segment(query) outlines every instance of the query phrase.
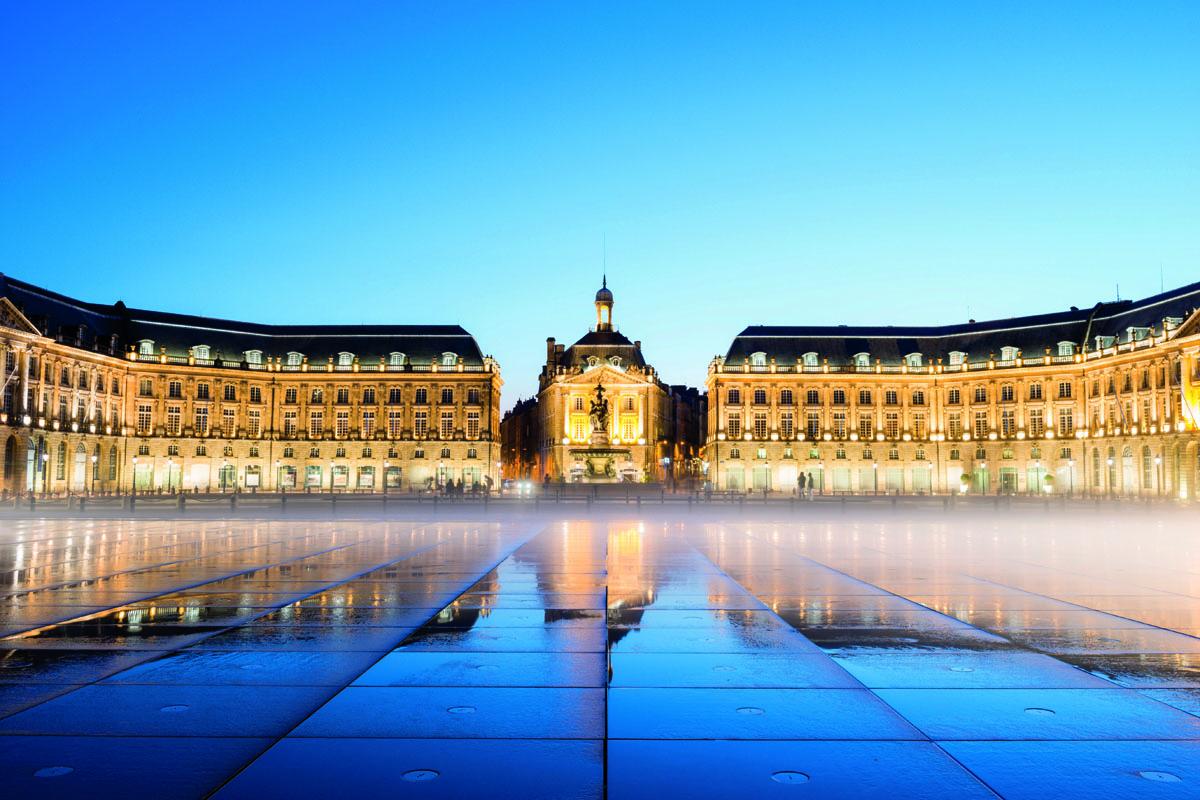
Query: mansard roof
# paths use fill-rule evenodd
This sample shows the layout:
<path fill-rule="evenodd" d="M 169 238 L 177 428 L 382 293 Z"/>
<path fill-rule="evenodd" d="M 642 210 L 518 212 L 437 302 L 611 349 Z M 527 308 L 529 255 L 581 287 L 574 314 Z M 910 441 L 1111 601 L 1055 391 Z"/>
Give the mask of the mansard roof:
<path fill-rule="evenodd" d="M 574 366 L 586 366 L 588 357 L 595 356 L 605 360 L 614 355 L 619 356 L 625 366 L 634 365 L 641 368 L 646 366 L 641 350 L 620 332 L 613 330 L 591 330 L 565 350 L 562 363 Z"/>
<path fill-rule="evenodd" d="M 284 356 L 290 352 L 299 352 L 313 361 L 322 361 L 343 352 L 353 353 L 361 361 L 377 360 L 394 352 L 405 353 L 409 363 L 424 364 L 439 360 L 444 352 L 454 353 L 467 365 L 482 365 L 483 356 L 473 336 L 458 325 L 273 325 L 129 308 L 121 302 L 110 305 L 85 302 L 0 274 L 0 297 L 5 297 L 47 336 L 85 349 L 120 355 L 144 340 L 152 340 L 155 354 L 164 346 L 169 355 L 186 355 L 193 346 L 208 345 L 212 356 L 239 362 L 247 351 L 261 350 L 264 357 Z"/>
<path fill-rule="evenodd" d="M 734 339 L 726 355 L 727 363 L 740 363 L 759 352 L 781 364 L 795 364 L 808 352 L 833 365 L 848 364 L 856 354 L 866 353 L 885 364 L 900 362 L 907 354 L 920 353 L 927 364 L 941 358 L 947 363 L 951 352 L 962 352 L 971 361 L 1001 358 L 1004 347 L 1015 347 L 1026 357 L 1042 356 L 1048 347 L 1055 354 L 1060 342 L 1071 342 L 1078 349 L 1096 350 L 1098 338 L 1116 343 L 1127 341 L 1131 330 L 1152 329 L 1161 333 L 1165 319 L 1186 320 L 1200 305 L 1200 282 L 1136 301 L 1101 302 L 1090 308 L 979 322 L 939 326 L 748 326 Z"/>

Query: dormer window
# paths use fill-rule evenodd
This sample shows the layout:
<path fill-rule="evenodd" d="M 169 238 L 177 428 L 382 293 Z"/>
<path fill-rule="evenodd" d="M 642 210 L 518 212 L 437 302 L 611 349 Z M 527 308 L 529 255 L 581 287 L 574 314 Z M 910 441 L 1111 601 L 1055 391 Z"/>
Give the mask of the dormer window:
<path fill-rule="evenodd" d="M 202 359 L 206 360 L 210 358 L 210 347 L 207 345 L 199 345 L 193 347 L 191 350 L 193 357 L 197 359 Z"/>
<path fill-rule="evenodd" d="M 763 367 L 767 365 L 767 353 L 759 351 L 761 352 L 755 352 L 750 355 L 750 365 L 756 367 Z"/>
<path fill-rule="evenodd" d="M 1126 329 L 1128 341 L 1140 341 L 1148 337 L 1150 329 L 1145 327 L 1130 327 Z"/>
<path fill-rule="evenodd" d="M 818 354 L 815 352 L 808 352 L 803 354 L 802 359 L 803 366 L 808 367 L 814 367 L 818 366 Z"/>
<path fill-rule="evenodd" d="M 141 355 L 154 355 L 154 344 L 153 340 L 145 340 L 141 340 L 138 345 L 138 353 Z"/>
<path fill-rule="evenodd" d="M 1096 347 L 1099 351 L 1113 346 L 1116 337 L 1099 335 L 1095 337 Z"/>
<path fill-rule="evenodd" d="M 618 369 L 622 368 L 622 360 L 620 356 L 614 355 L 609 358 L 609 363 L 614 367 Z"/>
<path fill-rule="evenodd" d="M 913 368 L 921 367 L 922 365 L 923 358 L 921 353 L 912 353 L 905 356 L 905 362 L 908 367 Z"/>
<path fill-rule="evenodd" d="M 597 356 L 593 355 L 587 357 L 586 361 L 589 369 L 597 368 L 600 364 L 601 359 Z"/>
<path fill-rule="evenodd" d="M 457 354 L 450 352 L 444 352 L 441 357 L 441 366 L 454 366 L 457 362 Z"/>
<path fill-rule="evenodd" d="M 287 353 L 285 362 L 286 366 L 297 367 L 301 365 L 304 357 L 302 353 L 294 351 Z"/>
<path fill-rule="evenodd" d="M 1001 349 L 1001 360 L 1006 361 L 1010 361 L 1015 360 L 1018 356 L 1018 348 L 1011 346 L 1003 346 Z"/>
<path fill-rule="evenodd" d="M 340 367 L 348 367 L 353 364 L 354 354 L 349 352 L 339 352 L 337 355 L 337 365 Z"/>
<path fill-rule="evenodd" d="M 870 368 L 870 354 L 862 351 L 862 353 L 858 353 L 853 356 L 853 365 L 859 369 Z"/>
<path fill-rule="evenodd" d="M 1058 356 L 1063 357 L 1073 356 L 1075 351 L 1075 346 L 1073 342 L 1069 341 L 1060 341 L 1057 345 L 1057 352 Z"/>
<path fill-rule="evenodd" d="M 261 365 L 263 353 L 261 350 L 249 350 L 244 352 L 244 357 L 247 363 L 253 365 Z"/>
<path fill-rule="evenodd" d="M 404 366 L 406 355 L 400 352 L 391 352 L 388 357 L 388 365 L 394 367 Z"/>
<path fill-rule="evenodd" d="M 960 366 L 966 363 L 967 354 L 962 351 L 952 351 L 948 354 L 949 360 L 949 366 Z"/>

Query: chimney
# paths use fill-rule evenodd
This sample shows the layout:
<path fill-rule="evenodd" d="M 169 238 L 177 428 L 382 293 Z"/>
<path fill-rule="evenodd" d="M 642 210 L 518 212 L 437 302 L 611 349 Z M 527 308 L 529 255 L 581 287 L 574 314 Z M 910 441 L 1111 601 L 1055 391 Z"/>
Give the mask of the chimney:
<path fill-rule="evenodd" d="M 546 341 L 547 345 L 546 353 L 547 363 L 552 364 L 554 360 L 555 348 L 555 337 L 548 337 Z"/>
<path fill-rule="evenodd" d="M 641 347 L 641 343 L 639 339 L 634 341 L 634 346 L 636 350 L 640 351 Z"/>

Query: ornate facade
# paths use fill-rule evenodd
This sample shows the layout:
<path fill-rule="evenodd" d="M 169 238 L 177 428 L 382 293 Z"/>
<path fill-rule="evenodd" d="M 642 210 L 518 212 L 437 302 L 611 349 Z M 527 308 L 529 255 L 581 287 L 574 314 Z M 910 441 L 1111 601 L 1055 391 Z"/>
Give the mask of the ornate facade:
<path fill-rule="evenodd" d="M 1142 300 L 1099 304 L 1089 309 L 945 327 L 748 327 L 708 369 L 709 414 L 706 469 L 718 490 L 796 490 L 800 473 L 824 493 L 1048 493 L 1195 497 L 1200 483 L 1200 314 L 1200 283 Z"/>
<path fill-rule="evenodd" d="M 571 482 L 662 481 L 669 474 L 672 430 L 670 394 L 643 356 L 640 341 L 631 341 L 615 329 L 612 320 L 614 297 L 605 282 L 595 296 L 596 326 L 568 348 L 556 343 L 554 338 L 547 339 L 547 358 L 539 378 L 539 390 L 535 414 L 539 448 L 536 460 L 543 477 Z"/>
<path fill-rule="evenodd" d="M 383 490 L 421 490 L 452 480 L 468 486 L 498 481 L 500 372 L 496 361 L 482 354 L 473 337 L 459 326 L 272 326 L 193 317 L 82 302 L 0 275 L 0 362 L 3 384 L 0 415 L 4 491 L 54 494 L 117 491 L 319 490 Z"/>

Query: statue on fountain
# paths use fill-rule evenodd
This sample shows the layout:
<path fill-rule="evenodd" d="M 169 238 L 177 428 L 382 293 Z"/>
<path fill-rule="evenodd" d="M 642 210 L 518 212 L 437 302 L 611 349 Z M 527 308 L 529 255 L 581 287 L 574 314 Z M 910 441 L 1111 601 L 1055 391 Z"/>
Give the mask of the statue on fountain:
<path fill-rule="evenodd" d="M 598 382 L 595 389 L 595 399 L 591 402 L 590 415 L 592 426 L 590 441 L 591 445 L 605 445 L 609 442 L 607 430 L 608 426 L 609 409 L 608 402 L 604 397 L 605 391 L 602 385 Z"/>

